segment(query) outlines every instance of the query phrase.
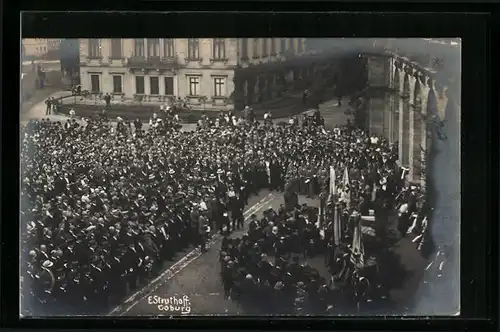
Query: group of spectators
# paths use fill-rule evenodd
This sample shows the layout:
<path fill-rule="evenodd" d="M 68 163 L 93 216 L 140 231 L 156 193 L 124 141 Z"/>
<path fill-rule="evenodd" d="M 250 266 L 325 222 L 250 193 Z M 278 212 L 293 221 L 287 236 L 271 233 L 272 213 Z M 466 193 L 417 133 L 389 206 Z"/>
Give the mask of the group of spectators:
<path fill-rule="evenodd" d="M 277 213 L 272 210 L 266 212 L 260 220 L 253 214 L 247 233 L 243 237 L 234 239 L 224 238 L 220 253 L 221 275 L 225 297 L 237 302 L 247 312 L 257 314 L 291 314 L 336 315 L 354 313 L 361 298 L 367 293 L 366 284 L 344 286 L 345 278 L 340 276 L 343 272 L 339 267 L 335 278 L 329 278 L 305 261 L 301 263 L 304 259 L 309 259 L 322 254 L 326 255 L 328 250 L 327 241 L 316 220 L 317 210 L 302 204 L 289 212 L 282 206 Z M 372 291 L 369 295 L 373 300 L 364 309 L 380 305 L 381 301 L 388 301 L 381 288 L 377 288 L 379 295 Z M 348 252 L 339 248 L 335 253 L 339 260 Z M 342 265 L 338 261 L 335 265 Z M 332 273 L 336 270 L 333 266 Z"/>
<path fill-rule="evenodd" d="M 419 252 L 425 243 L 422 237 L 425 233 L 426 221 L 420 216 L 407 211 L 415 211 L 414 198 L 409 197 L 416 194 L 417 187 L 412 187 L 410 192 L 403 192 L 406 198 L 397 197 L 398 201 L 403 202 L 399 207 L 396 224 L 392 225 L 387 215 L 385 220 L 374 222 L 369 226 L 362 226 L 363 260 L 361 264 L 353 261 L 356 229 L 362 221 L 357 207 L 349 208 L 339 201 L 343 208 L 339 213 L 340 229 L 335 230 L 333 221 L 323 224 L 318 215 L 318 209 L 302 204 L 289 209 L 282 205 L 278 211 L 267 210 L 260 220 L 252 214 L 248 230 L 241 238 L 225 238 L 222 243 L 220 256 L 221 274 L 225 298 L 236 301 L 247 312 L 257 314 L 291 314 L 336 315 L 357 313 L 387 314 L 400 309 L 398 305 L 411 303 L 411 293 L 415 290 L 396 291 L 408 277 L 404 259 L 413 259 L 406 253 L 396 253 L 390 249 L 403 239 L 410 244 L 410 251 Z M 328 272 L 318 270 L 307 263 L 320 256 L 319 265 L 323 261 Z M 335 242 L 335 231 L 341 232 L 341 242 Z M 418 213 L 424 212 L 419 206 Z M 374 207 L 378 211 L 384 207 Z M 318 258 L 314 265 L 318 268 Z M 337 205 L 332 203 L 332 210 Z M 379 211 L 377 218 L 382 218 Z M 397 298 L 402 293 L 404 298 Z M 383 228 L 376 222 L 384 224 Z M 380 203 L 375 200 L 369 202 Z"/>
<path fill-rule="evenodd" d="M 22 129 L 21 163 L 22 167 L 21 213 L 22 227 L 22 293 L 26 309 L 40 305 L 52 309 L 58 307 L 64 312 L 73 307 L 78 312 L 88 310 L 102 310 L 120 302 L 124 295 L 158 273 L 164 264 L 177 252 L 190 244 L 200 245 L 207 230 L 227 232 L 243 226 L 243 209 L 250 195 L 266 187 L 277 190 L 305 191 L 311 196 L 328 191 L 330 165 L 338 169 L 336 180 L 341 184 L 342 168 L 350 167 L 350 205 L 347 209 L 363 204 L 367 192 L 374 193 L 374 187 L 380 187 L 386 208 L 402 186 L 394 148 L 381 138 L 370 137 L 365 133 L 352 127 L 341 127 L 328 131 L 318 122 L 275 125 L 269 122 L 260 123 L 252 119 L 232 121 L 234 115 L 225 115 L 216 120 L 204 118 L 195 131 L 180 131 L 179 125 L 169 125 L 170 120 L 164 119 L 144 130 L 134 123 L 134 127 L 107 123 L 104 118 L 86 119 L 83 124 L 70 119 L 65 124 L 48 120 L 32 121 Z M 295 239 L 303 251 L 311 253 L 319 249 L 318 229 L 303 226 L 314 243 Z M 260 248 L 263 239 L 250 232 L 255 241 Z M 263 253 L 270 250 L 269 242 L 264 241 Z"/>

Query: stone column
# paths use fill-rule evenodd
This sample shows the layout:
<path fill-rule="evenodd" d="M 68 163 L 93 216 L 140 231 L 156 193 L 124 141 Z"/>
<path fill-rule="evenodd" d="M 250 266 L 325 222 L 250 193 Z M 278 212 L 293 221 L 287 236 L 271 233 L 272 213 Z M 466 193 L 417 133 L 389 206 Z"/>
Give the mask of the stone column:
<path fill-rule="evenodd" d="M 400 149 L 401 157 L 401 165 L 407 167 L 409 164 L 409 147 L 410 115 L 409 117 L 410 109 L 410 105 L 409 101 L 410 95 L 410 76 L 406 67 L 405 72 L 403 84 L 401 105 L 402 103 L 402 110 L 400 116 L 402 119 L 402 130 L 401 151 Z"/>
<path fill-rule="evenodd" d="M 160 58 L 166 57 L 166 54 L 164 52 L 165 49 L 164 44 L 164 38 L 159 38 L 159 54 Z"/>
<path fill-rule="evenodd" d="M 144 75 L 144 93 L 147 97 L 148 96 L 151 94 L 150 87 L 150 79 L 149 72 L 146 72 Z"/>
<path fill-rule="evenodd" d="M 160 72 L 158 71 L 155 73 L 158 74 L 159 95 L 161 96 L 165 95 L 165 78 L 165 74 L 163 71 L 160 75 Z M 164 99 L 162 98 L 164 97 L 160 97 L 160 100 Z"/>
<path fill-rule="evenodd" d="M 411 117 L 413 120 L 413 129 L 411 157 L 411 177 L 413 181 L 420 182 L 421 178 L 422 170 L 421 147 L 421 131 L 423 118 L 422 115 L 422 83 L 420 79 L 420 74 L 417 70 L 414 75 L 415 80 L 413 110 Z"/>
<path fill-rule="evenodd" d="M 442 120 L 445 118 L 445 112 L 447 105 L 448 100 L 447 91 L 447 87 L 442 86 L 442 85 L 435 81 L 432 82 L 434 82 L 434 86 L 433 88 L 435 92 L 437 105 L 437 110 L 439 118 Z"/>
<path fill-rule="evenodd" d="M 426 176 L 428 167 L 427 160 L 427 155 L 426 153 L 428 145 L 427 143 L 428 137 L 428 125 L 427 127 L 428 117 L 427 111 L 428 103 L 428 98 L 430 91 L 429 84 L 431 81 L 429 78 L 422 74 L 421 81 L 421 94 L 422 98 L 421 105 L 421 112 L 422 116 L 421 127 L 421 149 L 420 153 L 421 157 L 421 161 L 423 165 L 423 173 L 420 180 L 421 185 L 424 189 L 426 182 Z"/>
<path fill-rule="evenodd" d="M 403 165 L 403 152 L 404 130 L 405 126 L 404 125 L 404 113 L 403 115 L 404 109 L 404 85 L 405 73 L 400 66 L 399 75 L 399 79 L 400 85 L 399 83 L 398 114 L 398 160 L 400 165 Z"/>
<path fill-rule="evenodd" d="M 395 64 L 393 82 L 394 95 L 393 96 L 392 119 L 392 124 L 390 142 L 392 143 L 399 140 L 399 132 L 400 126 L 399 128 L 400 94 L 401 87 L 400 76 L 400 71 L 397 64 Z"/>
<path fill-rule="evenodd" d="M 408 165 L 410 169 L 408 177 L 408 181 L 413 181 L 414 171 L 414 160 L 415 124 L 415 88 L 416 80 L 414 76 L 414 70 L 411 68 L 408 69 L 409 75 L 409 97 L 408 102 L 409 106 L 408 111 L 409 121 L 408 154 Z"/>

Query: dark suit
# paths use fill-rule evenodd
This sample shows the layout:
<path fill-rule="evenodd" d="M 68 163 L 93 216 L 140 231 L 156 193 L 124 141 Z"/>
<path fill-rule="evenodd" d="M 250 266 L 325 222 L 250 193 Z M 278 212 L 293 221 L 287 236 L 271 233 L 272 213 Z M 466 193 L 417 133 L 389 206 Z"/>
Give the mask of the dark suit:
<path fill-rule="evenodd" d="M 285 207 L 286 210 L 289 211 L 293 210 L 298 204 L 298 197 L 297 193 L 289 191 L 288 191 L 284 193 Z"/>

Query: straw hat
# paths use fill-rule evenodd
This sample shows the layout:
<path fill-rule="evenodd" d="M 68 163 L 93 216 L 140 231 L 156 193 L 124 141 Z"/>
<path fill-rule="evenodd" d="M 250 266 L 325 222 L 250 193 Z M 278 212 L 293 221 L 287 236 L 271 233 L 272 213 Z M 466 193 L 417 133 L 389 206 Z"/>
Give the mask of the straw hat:
<path fill-rule="evenodd" d="M 48 260 L 47 260 L 43 262 L 42 266 L 45 268 L 49 268 L 53 266 L 54 265 L 52 261 Z"/>

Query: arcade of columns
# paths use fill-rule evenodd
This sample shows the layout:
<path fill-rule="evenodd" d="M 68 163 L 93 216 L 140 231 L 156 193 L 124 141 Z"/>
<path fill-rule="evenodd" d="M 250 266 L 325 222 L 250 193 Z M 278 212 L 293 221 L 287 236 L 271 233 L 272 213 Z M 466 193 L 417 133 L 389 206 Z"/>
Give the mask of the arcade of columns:
<path fill-rule="evenodd" d="M 437 72 L 422 67 L 418 64 L 394 55 L 389 56 L 367 56 L 368 80 L 368 90 L 375 91 L 368 94 L 369 128 L 371 134 L 384 136 L 392 143 L 398 142 L 399 164 L 408 170 L 408 181 L 425 185 L 425 178 L 424 174 L 426 157 L 432 133 L 444 118 L 448 98 L 446 92 L 447 88 L 436 81 Z"/>
<path fill-rule="evenodd" d="M 393 63 L 391 75 L 394 92 L 392 109 L 393 121 L 389 121 L 390 132 L 389 139 L 398 142 L 399 160 L 400 165 L 408 168 L 408 180 L 425 185 L 425 178 L 424 173 L 426 156 L 432 135 L 431 130 L 439 130 L 435 127 L 443 120 L 447 102 L 446 87 L 438 84 L 434 78 L 436 74 L 414 63 L 410 63 L 404 59 L 391 58 L 391 63 Z"/>

